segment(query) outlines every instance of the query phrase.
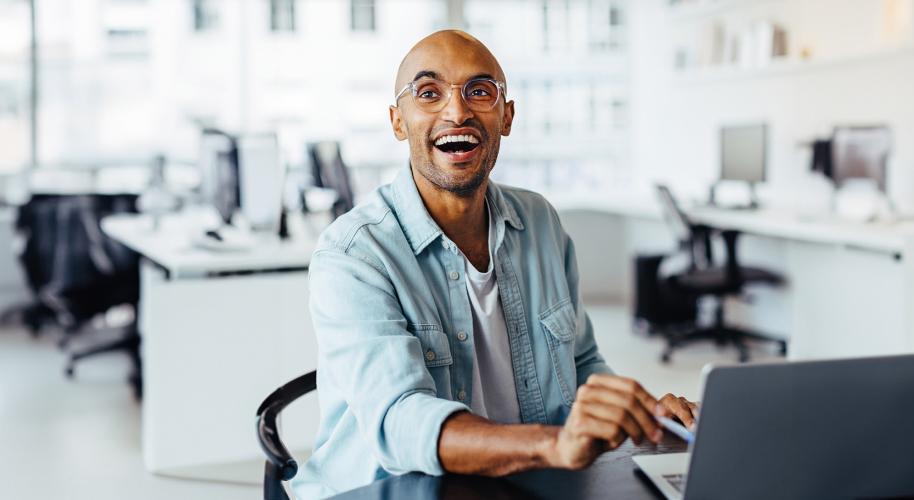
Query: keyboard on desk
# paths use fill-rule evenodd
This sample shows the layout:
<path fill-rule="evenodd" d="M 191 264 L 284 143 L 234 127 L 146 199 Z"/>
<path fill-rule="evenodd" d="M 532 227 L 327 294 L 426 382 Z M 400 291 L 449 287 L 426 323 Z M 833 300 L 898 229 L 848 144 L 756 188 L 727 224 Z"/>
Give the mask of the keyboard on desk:
<path fill-rule="evenodd" d="M 683 492 L 687 475 L 685 474 L 669 474 L 661 476 L 668 482 L 678 491 L 681 493 Z"/>

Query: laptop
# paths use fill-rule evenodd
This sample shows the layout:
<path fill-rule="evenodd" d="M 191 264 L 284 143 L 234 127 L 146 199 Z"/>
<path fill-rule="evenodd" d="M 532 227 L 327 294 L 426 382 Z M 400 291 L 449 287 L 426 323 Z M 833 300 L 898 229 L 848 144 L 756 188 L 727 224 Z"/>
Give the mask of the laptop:
<path fill-rule="evenodd" d="M 719 367 L 707 366 L 702 375 L 702 397 L 695 438 L 687 453 L 632 457 L 636 464 L 668 500 L 761 499 L 876 499 L 914 496 L 914 355 L 901 356 Z"/>

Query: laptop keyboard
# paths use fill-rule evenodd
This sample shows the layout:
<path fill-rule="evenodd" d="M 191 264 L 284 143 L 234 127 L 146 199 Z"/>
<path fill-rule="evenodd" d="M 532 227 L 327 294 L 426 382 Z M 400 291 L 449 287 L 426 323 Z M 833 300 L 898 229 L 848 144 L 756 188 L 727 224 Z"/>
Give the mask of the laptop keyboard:
<path fill-rule="evenodd" d="M 684 488 L 686 478 L 686 474 L 670 474 L 661 476 L 670 483 L 678 492 L 682 493 Z"/>

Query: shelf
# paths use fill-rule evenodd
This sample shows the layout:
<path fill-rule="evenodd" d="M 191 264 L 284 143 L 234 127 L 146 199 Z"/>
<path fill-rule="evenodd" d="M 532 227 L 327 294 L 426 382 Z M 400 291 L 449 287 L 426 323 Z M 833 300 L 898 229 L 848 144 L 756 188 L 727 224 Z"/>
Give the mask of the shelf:
<path fill-rule="evenodd" d="M 872 63 L 899 58 L 914 56 L 914 43 L 908 43 L 899 47 L 850 56 L 836 57 L 818 59 L 774 61 L 770 66 L 763 68 L 744 69 L 734 66 L 724 66 L 675 71 L 672 81 L 674 85 L 683 86 L 749 81 L 773 77 L 793 75 L 822 70 L 827 70 Z"/>
<path fill-rule="evenodd" d="M 751 5 L 785 1 L 783 0 L 707 0 L 699 2 L 681 4 L 669 7 L 672 15 L 672 20 L 680 22 L 702 20 L 715 15 L 719 15 L 738 8 Z"/>

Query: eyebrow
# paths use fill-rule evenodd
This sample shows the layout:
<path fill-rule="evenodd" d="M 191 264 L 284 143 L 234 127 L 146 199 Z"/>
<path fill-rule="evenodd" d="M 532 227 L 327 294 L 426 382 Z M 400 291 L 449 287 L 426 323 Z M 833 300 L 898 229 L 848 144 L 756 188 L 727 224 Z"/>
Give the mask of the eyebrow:
<path fill-rule="evenodd" d="M 433 71 L 424 70 L 419 72 L 418 72 L 414 78 L 414 82 L 419 80 L 422 78 L 428 77 L 434 79 L 439 79 L 437 73 Z"/>
<path fill-rule="evenodd" d="M 414 82 L 426 77 L 434 79 L 441 79 L 437 73 L 433 71 L 428 70 L 424 70 L 417 73 L 414 78 Z M 495 79 L 493 76 L 487 73 L 481 73 L 473 76 L 467 79 L 467 81 L 475 80 L 480 79 Z"/>

